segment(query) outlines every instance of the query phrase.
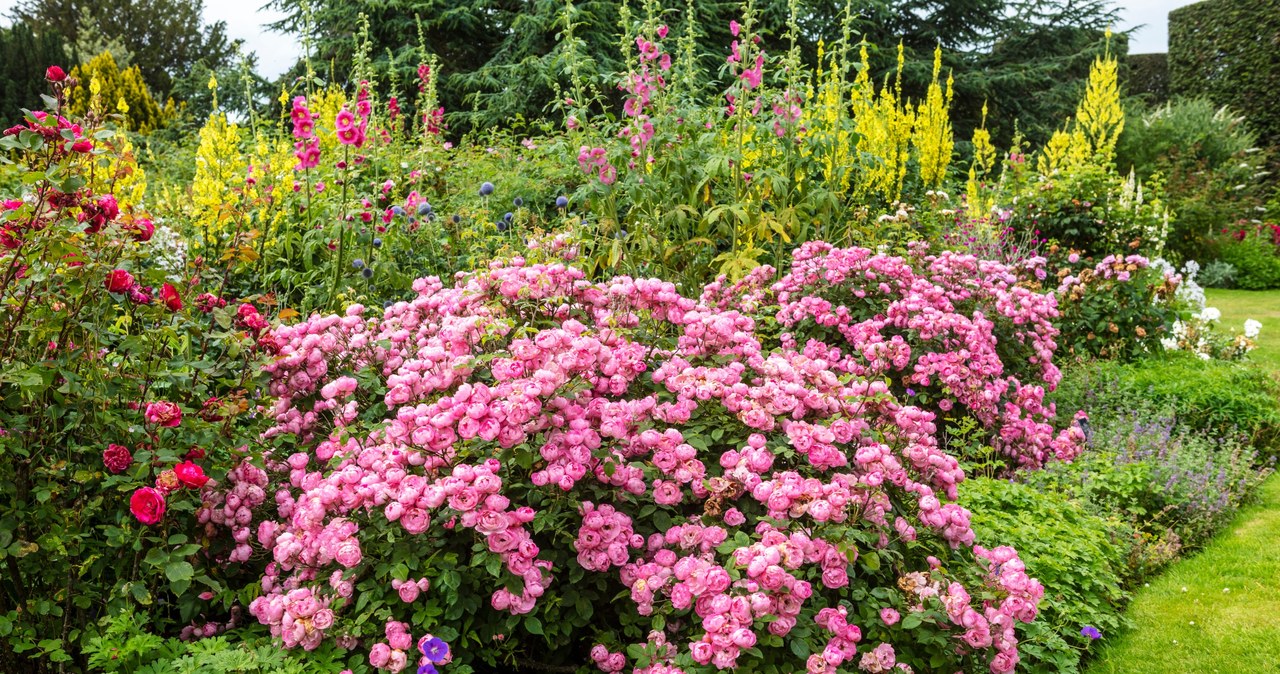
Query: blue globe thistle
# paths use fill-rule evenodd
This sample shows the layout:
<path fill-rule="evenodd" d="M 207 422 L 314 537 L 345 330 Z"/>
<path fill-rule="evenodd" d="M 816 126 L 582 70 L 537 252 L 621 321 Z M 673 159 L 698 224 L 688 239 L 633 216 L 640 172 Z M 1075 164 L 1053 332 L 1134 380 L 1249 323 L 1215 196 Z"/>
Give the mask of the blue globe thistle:
<path fill-rule="evenodd" d="M 424 216 L 431 212 L 432 208 L 428 202 L 422 202 L 418 207 L 417 211 L 419 216 Z"/>
<path fill-rule="evenodd" d="M 394 215 L 402 217 L 405 216 L 406 212 L 400 205 L 396 205 L 391 208 L 391 210 Z"/>
<path fill-rule="evenodd" d="M 369 279 L 373 277 L 373 271 L 371 267 L 365 267 L 361 273 L 364 278 Z"/>
<path fill-rule="evenodd" d="M 355 258 L 357 259 L 353 259 L 351 263 L 354 268 L 358 270 L 364 268 L 365 264 L 363 260 L 359 258 Z"/>
<path fill-rule="evenodd" d="M 372 241 L 372 245 L 376 248 L 380 248 L 383 243 L 382 239 L 375 237 Z"/>
<path fill-rule="evenodd" d="M 455 224 L 459 224 L 461 221 L 461 216 L 455 213 L 452 217 L 452 222 Z"/>
<path fill-rule="evenodd" d="M 560 196 L 556 199 L 555 204 L 558 209 L 563 209 L 567 208 L 569 201 L 566 196 Z"/>
<path fill-rule="evenodd" d="M 503 220 L 509 223 L 512 221 L 514 216 L 512 212 L 508 212 L 503 215 Z"/>
<path fill-rule="evenodd" d="M 496 223 L 497 228 L 499 232 L 504 232 L 510 227 L 507 221 L 503 220 Z"/>
<path fill-rule="evenodd" d="M 513 205 L 518 208 L 523 206 L 524 202 L 523 198 L 516 196 L 513 201 Z"/>
<path fill-rule="evenodd" d="M 385 302 L 384 300 L 383 306 L 384 310 L 389 309 L 392 305 L 393 307 L 394 302 L 390 300 L 386 300 Z"/>
<path fill-rule="evenodd" d="M 493 193 L 495 188 L 492 182 L 485 181 L 481 186 L 479 192 L 481 196 L 488 196 Z"/>

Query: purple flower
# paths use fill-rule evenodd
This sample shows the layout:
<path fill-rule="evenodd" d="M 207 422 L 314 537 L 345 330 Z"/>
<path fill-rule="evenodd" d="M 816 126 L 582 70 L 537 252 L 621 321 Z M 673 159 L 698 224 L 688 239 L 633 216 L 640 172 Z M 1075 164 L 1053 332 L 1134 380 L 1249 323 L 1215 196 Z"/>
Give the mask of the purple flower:
<path fill-rule="evenodd" d="M 1086 625 L 1080 631 L 1081 635 L 1087 637 L 1092 640 L 1100 639 L 1102 635 L 1095 627 Z"/>
<path fill-rule="evenodd" d="M 420 645 L 420 649 L 425 657 L 432 663 L 441 663 L 449 656 L 449 648 L 446 642 L 437 637 L 432 637 L 426 640 Z"/>
<path fill-rule="evenodd" d="M 911 388 L 906 388 L 906 393 L 909 397 L 914 395 L 915 397 L 916 393 L 913 388 L 912 390 Z"/>
<path fill-rule="evenodd" d="M 417 674 L 438 674 L 438 672 L 432 663 L 427 663 L 420 666 L 417 671 Z"/>

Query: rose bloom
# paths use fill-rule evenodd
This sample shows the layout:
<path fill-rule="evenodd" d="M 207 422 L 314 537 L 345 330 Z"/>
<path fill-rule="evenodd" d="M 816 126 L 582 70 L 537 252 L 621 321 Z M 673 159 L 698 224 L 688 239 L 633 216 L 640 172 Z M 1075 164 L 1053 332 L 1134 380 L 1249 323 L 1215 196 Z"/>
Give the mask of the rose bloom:
<path fill-rule="evenodd" d="M 182 413 L 179 407 L 174 403 L 166 401 L 161 401 L 148 404 L 145 413 L 145 417 L 148 422 L 165 427 L 176 427 L 181 423 Z"/>
<path fill-rule="evenodd" d="M 165 498 L 161 492 L 151 487 L 143 487 L 134 492 L 130 500 L 130 509 L 133 515 L 142 523 L 148 525 L 153 525 L 161 521 L 166 509 Z"/>
<path fill-rule="evenodd" d="M 209 477 L 203 473 L 202 468 L 196 464 L 188 460 L 181 463 L 174 467 L 174 471 L 179 481 L 188 488 L 197 489 L 203 486 L 209 481 Z"/>
<path fill-rule="evenodd" d="M 118 294 L 127 292 L 132 289 L 135 283 L 133 276 L 128 272 L 122 269 L 115 269 L 109 273 L 104 282 L 105 287 L 109 292 Z"/>
<path fill-rule="evenodd" d="M 46 79 L 53 82 L 61 82 L 65 80 L 67 76 L 64 70 L 59 65 L 50 65 L 46 71 Z"/>
<path fill-rule="evenodd" d="M 891 626 L 897 623 L 900 619 L 900 615 L 898 611 L 892 608 L 885 608 L 880 611 L 880 616 L 885 625 Z"/>
<path fill-rule="evenodd" d="M 161 299 L 170 311 L 178 311 L 182 309 L 183 305 L 180 295 L 176 288 L 171 284 L 167 282 L 163 284 L 160 294 Z"/>
<path fill-rule="evenodd" d="M 125 447 L 115 444 L 110 444 L 103 454 L 103 462 L 108 471 L 114 474 L 118 474 L 127 470 L 132 464 L 133 458 L 129 450 Z"/>

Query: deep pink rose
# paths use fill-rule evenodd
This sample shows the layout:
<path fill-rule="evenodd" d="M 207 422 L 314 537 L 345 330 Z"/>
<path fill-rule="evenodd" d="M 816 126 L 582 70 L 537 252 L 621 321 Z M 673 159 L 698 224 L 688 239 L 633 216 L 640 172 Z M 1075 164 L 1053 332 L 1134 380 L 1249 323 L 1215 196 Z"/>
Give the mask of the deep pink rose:
<path fill-rule="evenodd" d="M 61 82 L 65 80 L 67 76 L 64 70 L 59 65 L 50 65 L 46 71 L 46 80 L 54 82 Z"/>
<path fill-rule="evenodd" d="M 108 471 L 114 474 L 118 474 L 127 470 L 132 464 L 133 458 L 130 452 L 126 447 L 115 444 L 110 444 L 103 454 L 103 462 Z"/>
<path fill-rule="evenodd" d="M 197 489 L 203 486 L 209 481 L 209 477 L 203 473 L 202 467 L 190 461 L 185 461 L 175 466 L 174 471 L 179 481 L 188 488 Z"/>
<path fill-rule="evenodd" d="M 181 423 L 182 413 L 179 407 L 174 403 L 166 401 L 161 401 L 148 404 L 145 413 L 145 417 L 148 422 L 165 427 L 176 427 Z"/>
<path fill-rule="evenodd" d="M 130 500 L 130 508 L 133 515 L 142 523 L 148 525 L 153 525 L 161 521 L 166 509 L 166 503 L 163 494 L 156 489 L 149 487 L 143 487 L 135 491 Z"/>
<path fill-rule="evenodd" d="M 115 269 L 109 273 L 104 283 L 107 290 L 112 293 L 125 293 L 132 289 L 134 285 L 134 278 L 130 273 L 122 269 Z"/>

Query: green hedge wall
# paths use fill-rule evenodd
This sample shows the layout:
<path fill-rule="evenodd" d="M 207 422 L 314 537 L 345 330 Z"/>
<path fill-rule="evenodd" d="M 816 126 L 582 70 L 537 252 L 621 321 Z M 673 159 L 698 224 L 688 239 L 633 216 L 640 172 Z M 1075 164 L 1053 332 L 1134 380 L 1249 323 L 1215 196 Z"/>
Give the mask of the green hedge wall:
<path fill-rule="evenodd" d="M 1163 104 L 1169 100 L 1169 70 L 1168 55 L 1163 53 L 1153 54 L 1130 54 L 1127 59 L 1128 71 L 1127 90 L 1130 94 L 1143 96 L 1150 105 Z"/>
<path fill-rule="evenodd" d="M 1280 91 L 1280 0 L 1206 0 L 1172 11 L 1169 16 L 1169 69 L 1172 94 L 1187 96 L 1204 95 L 1220 105 L 1227 105 L 1244 112 L 1264 143 L 1270 145 L 1280 145 L 1280 107 L 1277 102 Z"/>

